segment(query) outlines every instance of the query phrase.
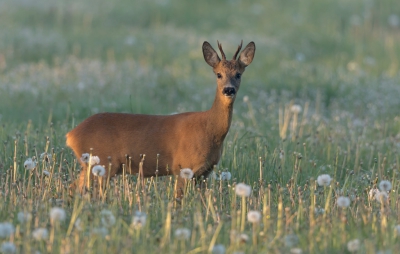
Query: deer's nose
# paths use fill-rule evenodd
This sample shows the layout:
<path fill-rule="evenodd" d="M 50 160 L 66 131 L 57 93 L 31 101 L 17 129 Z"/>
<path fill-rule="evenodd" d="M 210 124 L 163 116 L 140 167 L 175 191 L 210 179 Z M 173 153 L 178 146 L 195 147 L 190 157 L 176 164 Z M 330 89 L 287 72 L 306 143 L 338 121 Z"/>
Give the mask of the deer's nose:
<path fill-rule="evenodd" d="M 223 94 L 226 96 L 232 96 L 236 94 L 236 89 L 233 87 L 227 87 L 223 88 Z"/>

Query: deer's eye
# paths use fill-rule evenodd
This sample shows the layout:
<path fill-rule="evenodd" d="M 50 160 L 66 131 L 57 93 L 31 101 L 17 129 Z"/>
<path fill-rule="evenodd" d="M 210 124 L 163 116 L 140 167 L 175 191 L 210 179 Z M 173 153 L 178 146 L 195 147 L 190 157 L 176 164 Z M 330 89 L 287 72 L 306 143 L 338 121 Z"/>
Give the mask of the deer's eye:
<path fill-rule="evenodd" d="M 241 78 L 241 74 L 239 73 L 236 74 L 236 79 L 240 79 Z"/>
<path fill-rule="evenodd" d="M 217 78 L 220 79 L 222 78 L 222 75 L 219 73 L 217 73 Z"/>

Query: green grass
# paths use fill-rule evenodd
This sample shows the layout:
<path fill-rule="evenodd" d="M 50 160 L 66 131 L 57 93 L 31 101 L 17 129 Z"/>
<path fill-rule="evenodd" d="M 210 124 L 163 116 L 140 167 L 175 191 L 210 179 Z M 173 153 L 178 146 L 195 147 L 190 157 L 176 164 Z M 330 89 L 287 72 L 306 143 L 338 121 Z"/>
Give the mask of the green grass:
<path fill-rule="evenodd" d="M 0 195 L 0 223 L 9 222 L 15 227 L 11 235 L 4 233 L 4 224 L 0 224 L 0 244 L 13 242 L 18 253 L 204 253 L 212 251 L 214 245 L 222 244 L 228 253 L 297 253 L 295 247 L 305 253 L 350 253 L 346 244 L 355 238 L 360 240 L 359 253 L 397 253 L 400 233 L 396 226 L 400 224 L 399 195 L 400 109 L 400 23 L 400 5 L 394 0 L 375 1 L 345 0 L 193 1 L 160 0 L 152 1 L 75 1 L 19 1 L 3 0 L 0 4 Z M 216 172 L 228 171 L 233 175 L 229 181 L 205 180 L 206 188 L 200 191 L 190 182 L 182 204 L 177 204 L 173 197 L 175 176 L 146 179 L 145 188 L 138 182 L 137 176 L 121 176 L 110 180 L 110 185 L 101 196 L 95 183 L 91 196 L 69 198 L 68 187 L 79 171 L 77 161 L 65 144 L 65 134 L 91 114 L 107 111 L 154 114 L 207 110 L 214 100 L 215 79 L 211 69 L 204 61 L 200 47 L 205 39 L 216 47 L 216 39 L 222 43 L 229 58 L 242 38 L 245 44 L 253 40 L 257 47 L 254 61 L 245 72 L 234 110 L 232 125 L 225 142 L 224 152 Z M 381 203 L 367 194 L 383 180 L 389 180 L 392 185 L 388 200 Z M 236 183 L 245 183 L 252 186 L 251 196 L 243 199 L 235 195 Z M 52 222 L 49 213 L 53 207 L 62 207 L 66 213 L 65 221 Z M 261 222 L 254 225 L 247 221 L 247 212 L 253 210 L 261 211 Z M 328 174 L 334 179 L 328 187 L 317 186 L 316 179 L 320 174 Z M 137 210 L 148 215 L 143 227 L 135 226 L 132 222 Z M 34 157 L 38 165 L 32 172 L 24 169 L 25 159 Z M 349 197 L 351 201 L 349 208 L 338 207 L 337 198 L 341 196 Z M 38 228 L 48 229 L 48 237 L 39 241 L 33 232 Z M 175 234 L 179 228 L 189 229 L 190 235 L 186 240 Z M 20 221 L 17 214 L 23 211 L 33 215 L 28 221 Z M 115 224 L 105 225 L 101 218 L 115 217 Z M 293 105 L 300 105 L 302 110 L 297 116 L 291 109 Z M 39 159 L 43 152 L 53 155 L 51 160 Z M 50 177 L 44 176 L 43 170 L 50 172 Z M 80 226 L 73 226 L 79 217 Z"/>

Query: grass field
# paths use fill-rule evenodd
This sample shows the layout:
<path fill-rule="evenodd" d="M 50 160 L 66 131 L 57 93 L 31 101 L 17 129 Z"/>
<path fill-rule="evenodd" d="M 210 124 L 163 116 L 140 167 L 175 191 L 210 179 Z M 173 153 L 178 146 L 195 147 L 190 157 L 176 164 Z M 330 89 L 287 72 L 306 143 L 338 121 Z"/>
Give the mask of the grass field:
<path fill-rule="evenodd" d="M 218 1 L 136 0 L 95 1 L 1 0 L 0 8 L 0 252 L 5 253 L 397 253 L 400 246 L 400 157 L 400 6 L 397 0 L 279 0 L 257 1 L 230 0 Z M 207 110 L 213 102 L 216 82 L 210 67 L 204 61 L 200 45 L 207 39 L 216 49 L 216 39 L 221 42 L 229 58 L 242 39 L 245 45 L 252 40 L 256 45 L 255 59 L 243 75 L 241 88 L 235 103 L 233 120 L 221 160 L 215 171 L 217 176 L 231 174 L 230 180 L 204 179 L 207 188 L 200 190 L 189 180 L 186 194 L 180 205 L 173 198 L 175 176 L 149 178 L 142 186 L 136 176 L 123 175 L 112 179 L 102 194 L 95 184 L 91 195 L 68 197 L 68 187 L 80 171 L 77 161 L 65 144 L 65 134 L 84 119 L 97 112 L 121 112 L 155 114 Z M 23 165 L 30 157 L 37 166 L 27 171 Z M 250 195 L 245 192 L 239 182 L 251 187 Z"/>

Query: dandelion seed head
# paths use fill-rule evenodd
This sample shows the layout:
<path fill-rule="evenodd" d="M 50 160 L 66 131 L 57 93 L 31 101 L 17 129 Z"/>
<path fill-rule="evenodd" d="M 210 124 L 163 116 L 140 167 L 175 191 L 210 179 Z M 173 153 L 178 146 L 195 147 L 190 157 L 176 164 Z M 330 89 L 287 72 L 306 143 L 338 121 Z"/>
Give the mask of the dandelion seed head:
<path fill-rule="evenodd" d="M 93 234 L 91 235 L 98 235 L 96 236 L 106 237 L 109 233 L 107 228 L 103 227 L 99 228 L 94 228 L 91 233 Z"/>
<path fill-rule="evenodd" d="M 82 231 L 83 229 L 81 223 L 82 225 L 82 223 L 80 218 L 77 218 L 74 224 L 74 228 L 75 227 L 77 231 Z"/>
<path fill-rule="evenodd" d="M 14 233 L 15 229 L 13 225 L 14 224 L 12 224 L 8 222 L 2 222 L 4 223 L 0 223 L 0 238 L 6 238 L 10 236 Z"/>
<path fill-rule="evenodd" d="M 31 159 L 33 158 L 28 158 L 24 163 L 24 168 L 27 170 L 33 170 L 36 166 L 36 162 Z"/>
<path fill-rule="evenodd" d="M 41 160 L 45 160 L 47 162 L 51 162 L 52 158 L 52 155 L 44 152 L 44 153 L 41 154 L 40 157 Z"/>
<path fill-rule="evenodd" d="M 329 174 L 321 174 L 323 175 L 319 175 L 317 179 L 317 182 L 319 186 L 329 186 L 331 182 L 332 179 Z"/>
<path fill-rule="evenodd" d="M 27 222 L 31 220 L 32 218 L 32 214 L 28 212 L 26 212 L 20 211 L 19 213 L 18 211 L 17 218 L 20 223 L 22 223 Z"/>
<path fill-rule="evenodd" d="M 376 188 L 372 188 L 368 193 L 368 197 L 370 200 L 374 199 L 379 192 L 380 191 Z"/>
<path fill-rule="evenodd" d="M 146 214 L 142 212 L 136 211 L 135 214 L 132 219 L 132 226 L 135 228 L 139 229 L 145 226 L 146 222 L 147 216 Z"/>
<path fill-rule="evenodd" d="M 391 182 L 386 180 L 382 180 L 379 184 L 379 189 L 382 191 L 390 191 L 392 187 L 392 186 Z"/>
<path fill-rule="evenodd" d="M 103 226 L 108 228 L 114 225 L 116 221 L 115 217 L 111 211 L 107 210 L 102 210 L 101 213 L 101 221 Z"/>
<path fill-rule="evenodd" d="M 181 178 L 185 179 L 189 179 L 188 180 L 193 178 L 194 173 L 193 172 L 190 168 L 183 168 L 185 169 L 181 169 L 180 174 Z"/>
<path fill-rule="evenodd" d="M 221 244 L 217 244 L 216 246 L 215 244 L 212 250 L 212 254 L 225 254 L 226 250 L 224 245 Z"/>
<path fill-rule="evenodd" d="M 325 209 L 318 207 L 317 206 L 314 210 L 314 212 L 316 215 L 320 215 L 325 213 Z"/>
<path fill-rule="evenodd" d="M 359 239 L 355 239 L 350 241 L 347 243 L 347 248 L 349 252 L 357 252 L 359 250 L 360 246 L 360 241 Z"/>
<path fill-rule="evenodd" d="M 229 181 L 231 178 L 231 173 L 226 171 L 227 172 L 221 172 L 220 176 L 220 180 L 223 181 Z"/>
<path fill-rule="evenodd" d="M 43 172 L 43 176 L 44 175 L 48 177 L 50 177 L 50 172 L 46 170 L 43 170 L 42 174 Z"/>
<path fill-rule="evenodd" d="M 382 203 L 387 201 L 388 197 L 388 195 L 386 191 L 381 191 L 377 193 L 376 192 L 375 199 L 380 203 Z"/>
<path fill-rule="evenodd" d="M 1 251 L 1 253 L 8 254 L 15 253 L 16 251 L 16 245 L 15 247 L 14 243 L 10 242 L 3 242 L 0 249 Z"/>
<path fill-rule="evenodd" d="M 191 232 L 189 229 L 185 228 L 180 228 L 176 229 L 174 234 L 176 238 L 184 240 L 186 240 L 190 238 Z"/>
<path fill-rule="evenodd" d="M 302 254 L 302 252 L 303 254 L 302 249 L 298 248 L 291 248 L 290 250 L 290 254 Z"/>
<path fill-rule="evenodd" d="M 260 221 L 261 217 L 261 213 L 258 211 L 249 211 L 247 215 L 247 218 L 250 223 L 258 223 Z"/>
<path fill-rule="evenodd" d="M 88 153 L 84 153 L 80 159 L 83 163 L 88 163 L 89 162 L 90 154 Z"/>
<path fill-rule="evenodd" d="M 91 156 L 90 160 L 90 164 L 93 165 L 99 164 L 100 162 L 100 160 L 98 156 Z"/>
<path fill-rule="evenodd" d="M 295 104 L 293 105 L 292 105 L 290 109 L 292 113 L 297 114 L 301 112 L 302 111 L 302 107 L 299 105 Z"/>
<path fill-rule="evenodd" d="M 241 233 L 243 234 L 239 234 L 237 238 L 238 241 L 242 243 L 245 243 L 249 241 L 249 236 L 247 234 Z"/>
<path fill-rule="evenodd" d="M 235 190 L 235 191 L 238 196 L 245 197 L 249 197 L 251 193 L 251 186 L 247 185 L 243 183 L 240 183 L 236 185 Z"/>
<path fill-rule="evenodd" d="M 104 176 L 106 172 L 105 168 L 104 167 L 99 165 L 95 165 L 92 169 L 93 176 L 94 175 L 100 177 Z"/>
<path fill-rule="evenodd" d="M 289 247 L 293 247 L 298 244 L 299 239 L 298 239 L 297 235 L 293 234 L 289 234 L 284 237 L 284 244 L 285 246 L 291 248 Z"/>
<path fill-rule="evenodd" d="M 53 207 L 50 211 L 50 218 L 52 222 L 52 223 L 57 222 L 61 222 L 65 220 L 66 218 L 66 213 L 64 209 L 57 207 Z"/>
<path fill-rule="evenodd" d="M 49 231 L 45 228 L 37 228 L 32 232 L 32 236 L 35 240 L 39 241 L 43 240 L 47 240 L 49 235 L 48 232 Z"/>
<path fill-rule="evenodd" d="M 337 198 L 337 203 L 338 207 L 346 208 L 347 207 L 350 205 L 350 199 L 347 197 L 341 196 Z"/>

